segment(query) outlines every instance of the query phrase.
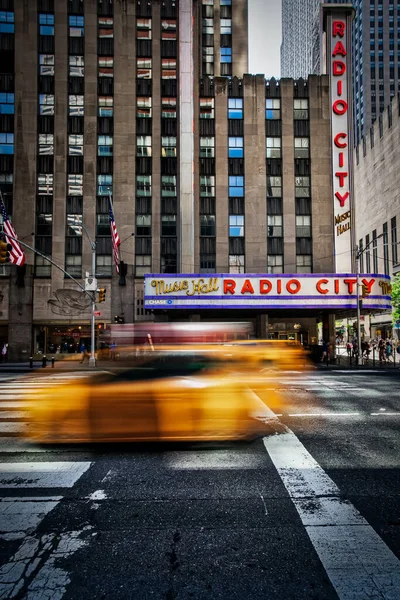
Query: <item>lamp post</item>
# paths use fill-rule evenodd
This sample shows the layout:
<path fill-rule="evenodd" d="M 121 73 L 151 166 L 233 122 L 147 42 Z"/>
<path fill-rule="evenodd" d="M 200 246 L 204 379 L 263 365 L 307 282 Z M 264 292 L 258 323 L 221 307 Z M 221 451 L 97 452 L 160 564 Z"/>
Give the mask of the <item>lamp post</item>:
<path fill-rule="evenodd" d="M 95 367 L 96 363 L 95 352 L 95 307 L 96 291 L 92 291 L 91 294 L 91 352 L 89 360 L 89 366 Z M 96 280 L 96 242 L 91 239 L 87 230 L 85 226 L 81 222 L 81 226 L 85 233 L 89 241 L 91 247 L 92 255 L 92 271 L 91 276 L 95 282 Z M 97 289 L 97 283 L 96 286 Z"/>

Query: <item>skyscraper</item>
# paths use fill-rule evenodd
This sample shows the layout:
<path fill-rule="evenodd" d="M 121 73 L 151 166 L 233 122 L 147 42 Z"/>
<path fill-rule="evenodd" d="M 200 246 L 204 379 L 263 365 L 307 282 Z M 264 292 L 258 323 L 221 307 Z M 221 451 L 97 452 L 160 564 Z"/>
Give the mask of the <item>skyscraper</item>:
<path fill-rule="evenodd" d="M 319 20 L 319 14 L 320 0 L 308 0 L 305 2 L 302 0 L 282 0 L 282 33 L 281 56 L 281 77 L 298 78 L 307 78 L 309 74 L 316 73 L 314 62 L 315 46 L 315 25 Z"/>

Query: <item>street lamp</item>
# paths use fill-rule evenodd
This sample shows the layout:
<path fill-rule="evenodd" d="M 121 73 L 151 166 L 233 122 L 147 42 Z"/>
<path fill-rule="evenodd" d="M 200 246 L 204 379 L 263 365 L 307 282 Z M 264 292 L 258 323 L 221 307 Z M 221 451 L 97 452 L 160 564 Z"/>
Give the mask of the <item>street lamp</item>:
<path fill-rule="evenodd" d="M 95 308 L 96 291 L 92 291 L 91 296 L 91 352 L 89 360 L 89 366 L 95 367 L 96 363 L 95 354 Z M 91 239 L 87 230 L 83 223 L 80 224 L 88 239 L 91 247 L 92 255 L 92 271 L 91 276 L 95 282 L 96 280 L 96 242 Z M 97 289 L 97 283 L 96 286 Z"/>

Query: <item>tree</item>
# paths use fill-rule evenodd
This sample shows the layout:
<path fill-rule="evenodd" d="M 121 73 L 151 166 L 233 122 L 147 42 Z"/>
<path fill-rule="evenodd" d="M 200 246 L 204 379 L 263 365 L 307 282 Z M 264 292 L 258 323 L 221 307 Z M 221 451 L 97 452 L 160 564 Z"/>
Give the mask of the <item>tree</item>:
<path fill-rule="evenodd" d="M 391 291 L 392 299 L 392 313 L 393 323 L 400 319 L 400 274 L 398 274 L 393 277 L 391 282 L 392 292 Z"/>

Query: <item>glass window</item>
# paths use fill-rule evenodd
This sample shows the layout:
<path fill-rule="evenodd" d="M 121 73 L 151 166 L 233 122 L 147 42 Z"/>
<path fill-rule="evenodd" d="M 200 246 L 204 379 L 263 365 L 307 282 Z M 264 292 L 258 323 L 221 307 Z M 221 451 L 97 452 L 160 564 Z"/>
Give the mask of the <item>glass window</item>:
<path fill-rule="evenodd" d="M 214 237 L 216 234 L 216 219 L 215 215 L 200 215 L 200 236 Z"/>
<path fill-rule="evenodd" d="M 228 118 L 231 119 L 242 119 L 243 117 L 243 99 L 241 98 L 229 98 L 228 101 Z"/>
<path fill-rule="evenodd" d="M 230 215 L 229 218 L 229 236 L 232 237 L 243 237 L 244 235 L 244 215 Z"/>
<path fill-rule="evenodd" d="M 242 137 L 229 137 L 228 140 L 229 145 L 228 150 L 228 156 L 231 158 L 243 158 L 244 154 L 243 147 L 244 142 L 244 138 Z"/>
<path fill-rule="evenodd" d="M 176 236 L 176 215 L 162 215 L 161 218 L 161 235 L 164 236 Z"/>
<path fill-rule="evenodd" d="M 82 95 L 69 95 L 69 116 L 84 116 L 84 96 Z"/>
<path fill-rule="evenodd" d="M 176 98 L 164 98 L 166 97 L 162 98 L 162 109 L 161 107 L 162 112 L 161 114 L 162 118 L 176 118 L 177 114 L 176 103 Z"/>
<path fill-rule="evenodd" d="M 112 174 L 102 174 L 97 176 L 97 195 L 100 196 L 108 196 L 110 191 L 111 194 L 112 192 L 113 178 Z"/>
<path fill-rule="evenodd" d="M 51 275 L 51 265 L 46 259 L 39 255 L 35 255 L 35 276 L 40 277 L 50 277 Z"/>
<path fill-rule="evenodd" d="M 137 109 L 136 114 L 137 118 L 151 118 L 152 114 L 152 98 L 150 97 L 137 97 Z"/>
<path fill-rule="evenodd" d="M 163 19 L 161 25 L 162 35 L 162 39 L 165 40 L 176 40 L 177 38 L 176 32 L 177 30 L 177 24 L 176 20 L 170 19 Z"/>
<path fill-rule="evenodd" d="M 268 237 L 283 237 L 283 219 L 282 215 L 267 215 L 268 231 Z"/>
<path fill-rule="evenodd" d="M 39 57 L 40 71 L 40 75 L 45 76 L 54 76 L 55 71 L 54 68 L 55 60 L 55 56 L 52 54 L 40 54 Z"/>
<path fill-rule="evenodd" d="M 0 114 L 14 114 L 14 93 L 0 93 Z"/>
<path fill-rule="evenodd" d="M 177 196 L 177 188 L 176 179 L 177 179 L 175 175 L 163 175 L 161 178 L 161 195 L 164 197 L 168 196 L 173 196 L 173 197 Z"/>
<path fill-rule="evenodd" d="M 101 77 L 113 77 L 114 73 L 113 74 L 114 59 L 113 57 L 109 57 L 101 56 L 102 57 L 98 57 L 98 76 Z"/>
<path fill-rule="evenodd" d="M 76 156 L 83 155 L 83 135 L 69 135 L 68 138 L 68 143 L 69 149 L 68 147 L 69 155 L 72 156 Z"/>
<path fill-rule="evenodd" d="M 142 79 L 140 78 L 147 79 L 151 79 L 152 75 L 152 59 L 150 58 L 137 58 L 137 78 Z"/>
<path fill-rule="evenodd" d="M 67 236 L 82 236 L 82 232 L 83 216 L 82 214 L 67 214 Z"/>
<path fill-rule="evenodd" d="M 177 140 L 176 137 L 170 136 L 164 136 L 166 137 L 162 137 L 162 157 L 176 157 L 177 152 L 176 149 Z"/>
<path fill-rule="evenodd" d="M 107 135 L 98 135 L 98 156 L 112 156 L 113 154 L 113 136 Z"/>
<path fill-rule="evenodd" d="M 232 4 L 232 0 L 220 0 L 220 6 L 226 5 L 230 5 L 229 6 Z"/>
<path fill-rule="evenodd" d="M 211 137 L 200 137 L 200 157 L 213 158 L 215 155 L 215 138 L 210 136 Z"/>
<path fill-rule="evenodd" d="M 297 176 L 299 177 L 295 177 L 295 196 L 300 198 L 303 197 L 310 197 L 310 177 L 308 176 Z"/>
<path fill-rule="evenodd" d="M 280 176 L 267 176 L 267 197 L 282 197 L 282 177 Z"/>
<path fill-rule="evenodd" d="M 203 18 L 202 21 L 202 33 L 206 35 L 213 35 L 214 33 L 214 22 L 212 18 Z"/>
<path fill-rule="evenodd" d="M 152 154 L 152 136 L 147 136 L 141 135 L 136 137 L 136 155 L 139 156 L 145 157 L 146 156 L 150 157 Z"/>
<path fill-rule="evenodd" d="M 266 119 L 271 120 L 278 120 L 281 118 L 280 99 L 273 98 L 267 98 L 266 101 Z"/>
<path fill-rule="evenodd" d="M 39 155 L 53 155 L 54 153 L 54 135 L 52 134 L 39 134 L 39 141 L 38 139 L 39 147 Z"/>
<path fill-rule="evenodd" d="M 14 154 L 14 134 L 12 133 L 0 133 L 0 154 Z"/>
<path fill-rule="evenodd" d="M 38 194 L 41 195 L 52 195 L 53 193 L 53 174 L 39 174 L 38 177 Z"/>
<path fill-rule="evenodd" d="M 176 79 L 176 58 L 163 58 L 162 61 L 162 70 L 161 75 L 162 79 Z"/>
<path fill-rule="evenodd" d="M 137 21 L 137 39 L 144 39 L 151 40 L 152 36 L 152 24 L 151 19 L 147 18 L 138 18 Z"/>
<path fill-rule="evenodd" d="M 98 115 L 102 117 L 112 117 L 113 115 L 113 97 L 111 96 L 99 96 L 98 101 Z"/>
<path fill-rule="evenodd" d="M 200 176 L 200 196 L 203 197 L 214 197 L 215 195 L 215 176 Z"/>
<path fill-rule="evenodd" d="M 83 194 L 83 175 L 72 174 L 68 174 L 68 179 L 67 181 L 68 185 L 67 194 L 70 196 L 79 195 L 77 196 L 82 196 Z"/>
<path fill-rule="evenodd" d="M 213 119 L 214 117 L 214 98 L 200 98 L 200 118 L 207 119 Z"/>
<path fill-rule="evenodd" d="M 266 140 L 266 157 L 269 158 L 281 158 L 281 138 L 279 137 L 267 137 Z"/>
<path fill-rule="evenodd" d="M 216 266 L 215 265 L 216 263 L 214 254 L 200 254 L 200 273 L 215 273 Z"/>
<path fill-rule="evenodd" d="M 39 31 L 40 35 L 53 36 L 54 36 L 54 14 L 50 14 L 46 13 L 48 14 L 39 14 Z"/>
<path fill-rule="evenodd" d="M 245 271 L 245 259 L 244 255 L 229 255 L 229 273 L 244 273 Z"/>
<path fill-rule="evenodd" d="M 143 196 L 147 197 L 151 196 L 151 175 L 137 175 L 136 178 L 136 195 L 139 196 L 143 197 Z"/>
<path fill-rule="evenodd" d="M 270 273 L 282 273 L 283 267 L 283 255 L 268 255 L 267 260 L 267 272 Z"/>
<path fill-rule="evenodd" d="M 229 176 L 229 196 L 232 197 L 243 197 L 244 195 L 244 177 L 242 176 Z"/>
<path fill-rule="evenodd" d="M 151 255 L 136 255 L 135 261 L 135 265 L 136 275 L 138 277 L 144 276 L 146 274 L 151 272 Z"/>
<path fill-rule="evenodd" d="M 109 214 L 105 213 L 98 213 L 97 216 L 97 221 L 96 234 L 99 236 L 109 236 L 110 234 L 110 225 Z"/>
<path fill-rule="evenodd" d="M 308 158 L 309 156 L 309 138 L 307 137 L 303 137 L 301 138 L 294 138 L 294 158 Z"/>
<path fill-rule="evenodd" d="M 151 215 L 137 215 L 136 218 L 136 235 L 141 236 L 151 236 Z"/>
<path fill-rule="evenodd" d="M 109 17 L 99 17 L 98 20 L 98 37 L 101 38 L 113 38 L 113 18 Z"/>
<path fill-rule="evenodd" d="M 14 12 L 6 11 L 0 11 L 0 33 L 14 33 Z"/>
<path fill-rule="evenodd" d="M 296 258 L 296 267 L 297 273 L 311 273 L 312 271 L 312 256 L 310 255 L 297 255 Z"/>
<path fill-rule="evenodd" d="M 52 218 L 53 218 L 52 214 L 45 214 L 41 213 L 37 215 L 37 219 L 36 234 L 40 236 L 45 235 L 52 235 Z"/>
<path fill-rule="evenodd" d="M 84 16 L 78 15 L 70 15 L 69 18 L 69 36 L 74 37 L 83 37 L 84 35 Z"/>
<path fill-rule="evenodd" d="M 297 215 L 296 218 L 296 237 L 311 237 L 311 216 L 309 215 Z"/>
<path fill-rule="evenodd" d="M 84 56 L 70 55 L 69 58 L 69 76 L 72 77 L 83 77 L 84 75 Z"/>
<path fill-rule="evenodd" d="M 80 278 L 82 274 L 82 255 L 65 255 L 65 270 L 71 275 L 76 278 Z"/>
<path fill-rule="evenodd" d="M 41 115 L 54 115 L 54 95 L 48 94 L 40 94 L 39 97 L 39 110 Z"/>
<path fill-rule="evenodd" d="M 398 255 L 397 228 L 396 217 L 391 218 L 391 234 L 392 256 L 392 261 L 393 265 L 397 265 L 399 261 L 398 260 Z"/>
<path fill-rule="evenodd" d="M 102 255 L 96 254 L 96 275 L 104 277 L 112 277 L 112 255 Z"/>
<path fill-rule="evenodd" d="M 308 103 L 308 99 L 294 99 L 294 119 L 297 120 L 307 120 L 309 116 Z"/>
<path fill-rule="evenodd" d="M 220 22 L 220 34 L 222 35 L 227 34 L 231 34 L 232 32 L 232 20 L 230 19 L 221 19 Z"/>
<path fill-rule="evenodd" d="M 232 61 L 232 48 L 226 47 L 220 49 L 220 59 L 221 63 L 231 63 Z"/>

